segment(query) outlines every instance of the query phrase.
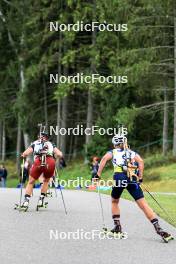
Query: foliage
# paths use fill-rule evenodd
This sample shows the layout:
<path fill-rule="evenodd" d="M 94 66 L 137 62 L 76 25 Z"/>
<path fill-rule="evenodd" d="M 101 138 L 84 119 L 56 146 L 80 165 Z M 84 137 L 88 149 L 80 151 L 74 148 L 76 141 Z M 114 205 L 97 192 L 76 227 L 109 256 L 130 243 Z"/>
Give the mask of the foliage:
<path fill-rule="evenodd" d="M 10 143 L 7 148 L 9 152 L 15 149 L 16 143 L 16 125 L 11 129 L 12 123 L 17 124 L 17 119 L 19 115 L 23 131 L 27 132 L 31 139 L 36 135 L 39 123 L 57 124 L 57 99 L 67 98 L 69 103 L 67 110 L 67 125 L 75 127 L 77 123 L 85 124 L 87 105 L 87 92 L 90 88 L 93 98 L 93 124 L 98 124 L 105 128 L 110 127 L 116 127 L 118 123 L 122 123 L 128 127 L 130 144 L 136 148 L 149 142 L 156 141 L 162 139 L 163 115 L 163 105 L 158 103 L 163 103 L 163 87 L 168 86 L 168 100 L 172 100 L 174 81 L 173 48 L 174 40 L 173 15 L 174 1 L 158 0 L 141 0 L 137 1 L 125 0 L 99 0 L 89 1 L 55 0 L 51 1 L 47 0 L 38 1 L 30 0 L 21 1 L 13 0 L 12 4 L 3 0 L 0 6 L 1 14 L 0 21 L 0 84 L 0 94 L 1 98 L 0 111 L 0 121 L 6 119 L 6 128 L 8 132 L 7 139 Z M 57 73 L 60 68 L 60 74 L 67 75 L 72 75 L 83 72 L 86 76 L 95 72 L 105 76 L 114 75 L 128 75 L 128 84 L 76 84 L 49 84 L 49 73 Z M 119 24 L 127 23 L 129 30 L 118 32 L 96 31 L 96 36 L 89 32 L 75 32 L 71 31 L 59 32 L 49 32 L 49 21 L 56 21 L 60 23 L 75 23 L 79 21 L 88 22 L 95 21 Z M 100 156 L 110 146 L 110 137 L 94 135 L 88 148 L 90 156 L 96 153 Z M 79 140 L 73 139 L 73 144 L 67 137 L 67 154 L 72 154 L 75 148 L 80 152 L 84 149 L 85 139 L 80 135 Z M 20 72 L 23 65 L 24 70 L 25 86 L 21 88 Z M 169 121 L 173 125 L 173 113 L 169 111 Z M 169 128 L 169 139 L 172 135 L 172 128 Z M 13 39 L 12 43 L 9 38 L 9 32 Z M 169 104 L 171 111 L 174 104 Z M 46 107 L 48 121 L 46 118 Z"/>

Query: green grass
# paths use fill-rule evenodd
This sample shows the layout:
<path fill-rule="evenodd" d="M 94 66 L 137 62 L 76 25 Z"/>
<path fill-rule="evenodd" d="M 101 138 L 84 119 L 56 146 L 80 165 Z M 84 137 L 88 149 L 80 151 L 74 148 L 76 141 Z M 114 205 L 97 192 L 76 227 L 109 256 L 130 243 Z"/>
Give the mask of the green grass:
<path fill-rule="evenodd" d="M 157 215 L 164 219 L 172 225 L 176 227 L 176 195 L 157 194 L 153 194 L 153 195 L 155 198 L 168 213 L 168 214 L 171 218 L 171 219 L 162 211 L 156 203 L 149 195 L 150 194 L 145 193 L 145 197 L 152 209 L 155 211 Z M 134 201 L 132 197 L 129 195 L 127 191 L 124 191 L 122 198 L 132 201 Z M 172 218 L 174 221 L 174 222 L 171 220 Z"/>
<path fill-rule="evenodd" d="M 16 179 L 10 178 L 12 179 L 7 180 L 7 187 L 9 188 L 13 188 L 17 186 L 19 182 L 19 181 L 20 180 Z"/>
<path fill-rule="evenodd" d="M 171 164 L 162 166 L 160 166 L 156 167 L 148 169 L 147 169 L 145 173 L 147 174 L 147 178 L 150 179 L 154 178 L 159 177 L 160 180 L 169 180 L 171 179 L 176 180 L 176 163 Z"/>
<path fill-rule="evenodd" d="M 147 185 L 150 190 L 150 191 L 157 192 L 175 192 L 176 194 L 176 180 L 174 180 L 170 179 L 170 180 L 153 181 L 148 182 L 146 181 L 144 181 Z"/>
<path fill-rule="evenodd" d="M 176 158 L 174 157 L 173 156 L 171 152 L 170 151 L 167 155 L 163 155 L 163 154 L 159 152 L 160 153 L 156 153 L 149 156 L 147 156 L 144 158 L 145 162 L 145 168 L 147 169 L 153 167 L 159 167 L 164 165 L 168 165 L 176 162 Z"/>

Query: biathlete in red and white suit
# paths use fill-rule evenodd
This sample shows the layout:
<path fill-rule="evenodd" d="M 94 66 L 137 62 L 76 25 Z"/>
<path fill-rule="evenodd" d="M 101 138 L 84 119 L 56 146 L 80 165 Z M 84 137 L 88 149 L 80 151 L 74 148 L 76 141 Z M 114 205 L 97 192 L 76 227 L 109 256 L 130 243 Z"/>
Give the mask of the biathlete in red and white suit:
<path fill-rule="evenodd" d="M 63 157 L 62 153 L 50 140 L 49 142 L 49 137 L 47 133 L 43 132 L 42 132 L 37 140 L 32 143 L 29 148 L 24 151 L 21 156 L 24 158 L 33 153 L 34 157 L 34 162 L 30 170 L 30 174 L 28 184 L 27 183 L 24 199 L 24 201 L 21 207 L 27 209 L 29 205 L 29 201 L 32 193 L 34 184 L 36 180 L 40 177 L 41 173 L 43 176 L 43 183 L 41 189 L 41 193 L 39 201 L 39 206 L 43 206 L 45 197 L 47 192 L 49 182 L 51 177 L 53 177 L 55 169 L 55 158 L 59 157 L 59 158 Z"/>

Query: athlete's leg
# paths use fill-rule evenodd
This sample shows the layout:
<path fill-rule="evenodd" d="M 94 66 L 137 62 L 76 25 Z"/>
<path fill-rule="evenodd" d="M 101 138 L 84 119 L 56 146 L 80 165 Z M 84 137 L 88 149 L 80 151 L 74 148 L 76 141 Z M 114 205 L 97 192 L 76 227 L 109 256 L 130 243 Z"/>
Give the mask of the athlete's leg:
<path fill-rule="evenodd" d="M 41 193 L 45 193 L 46 194 L 48 189 L 48 185 L 50 180 L 50 178 L 45 178 L 44 176 L 43 181 L 43 183 L 41 189 Z"/>
<path fill-rule="evenodd" d="M 111 232 L 116 233 L 118 233 L 122 231 L 122 230 L 120 222 L 120 209 L 119 205 L 120 197 L 124 189 L 125 188 L 119 187 L 114 187 L 112 188 L 111 199 L 111 204 L 112 214 L 112 218 L 114 223 L 114 227 L 111 231 Z"/>
<path fill-rule="evenodd" d="M 27 184 L 25 193 L 26 195 L 31 196 L 33 190 L 34 182 L 35 184 L 35 179 L 31 176 L 29 176 L 29 179 Z"/>
<path fill-rule="evenodd" d="M 41 187 L 41 192 L 38 202 L 37 206 L 38 208 L 43 207 L 44 207 L 49 203 L 44 203 L 44 200 L 47 195 L 48 184 L 50 179 L 50 178 L 43 177 L 43 183 Z"/>
<path fill-rule="evenodd" d="M 115 182 L 115 186 L 112 187 L 111 197 L 112 199 L 112 205 L 111 203 L 112 209 L 112 218 L 114 223 L 114 227 L 111 231 L 111 232 L 116 233 L 122 232 L 122 230 L 120 222 L 120 211 L 119 204 L 120 198 L 125 188 L 123 183 L 126 178 L 127 178 L 126 174 L 122 173 L 115 173 L 113 177 L 113 178 Z"/>
<path fill-rule="evenodd" d="M 112 217 L 118 215 L 120 218 L 120 211 L 119 204 L 120 198 L 124 189 L 125 188 L 121 186 L 122 182 L 125 178 L 126 176 L 122 173 L 115 173 L 113 179 L 114 177 L 115 184 L 112 188 L 111 197 L 111 201 Z"/>
<path fill-rule="evenodd" d="M 120 211 L 119 202 L 120 199 L 116 199 L 112 197 L 111 200 L 112 202 L 111 207 L 112 211 L 112 215 L 120 215 Z"/>
<path fill-rule="evenodd" d="M 46 161 L 47 165 L 44 169 L 43 172 L 43 184 L 41 188 L 41 193 L 46 194 L 47 192 L 49 183 L 54 174 L 55 166 L 55 160 L 51 157 L 47 157 Z"/>
<path fill-rule="evenodd" d="M 159 223 L 159 220 L 158 220 L 156 215 L 150 207 L 147 202 L 144 198 L 142 198 L 136 201 L 136 202 L 138 205 L 142 210 L 146 216 L 150 221 L 153 225 L 158 235 L 159 235 L 165 240 L 169 240 L 173 237 L 171 235 L 162 229 Z"/>
<path fill-rule="evenodd" d="M 39 160 L 35 160 L 35 161 L 30 170 L 30 174 L 28 182 L 26 188 L 24 199 L 24 201 L 22 205 L 24 207 L 28 207 L 30 198 L 32 194 L 33 190 L 33 187 L 35 182 L 39 177 L 41 173 L 41 167 L 38 165 L 40 165 L 40 161 Z"/>
<path fill-rule="evenodd" d="M 32 194 L 33 188 L 35 181 L 35 180 L 30 174 L 29 178 L 26 188 L 24 197 L 24 201 L 23 202 L 21 206 L 20 204 L 21 208 L 24 208 L 26 212 L 29 206 L 29 202 Z"/>
<path fill-rule="evenodd" d="M 114 222 L 114 228 L 110 231 L 112 232 L 119 233 L 117 232 L 122 232 L 122 230 L 120 222 L 120 209 L 119 204 L 120 198 L 116 199 L 112 197 L 111 200 L 112 198 L 111 202 L 112 200 L 112 218 Z"/>
<path fill-rule="evenodd" d="M 139 207 L 144 213 L 146 216 L 150 221 L 156 218 L 156 214 L 154 212 L 150 207 L 145 199 L 146 198 L 142 198 L 137 200 L 136 201 L 136 202 Z"/>
<path fill-rule="evenodd" d="M 141 188 L 138 183 L 129 182 L 129 185 L 128 183 L 127 189 L 128 191 L 135 200 L 140 209 L 143 211 L 146 216 L 150 221 L 156 218 L 156 216 L 152 209 L 149 206 L 146 200 L 145 200 L 143 192 Z"/>
<path fill-rule="evenodd" d="M 150 207 L 144 197 L 143 192 L 141 188 L 138 184 L 129 184 L 127 188 L 127 189 L 131 195 L 132 195 L 135 200 L 137 204 L 144 213 L 146 216 L 150 221 L 153 225 L 157 233 L 158 234 L 164 239 L 169 238 L 170 240 L 171 236 L 171 235 L 164 231 L 161 227 L 158 220 L 156 215 L 152 209 Z"/>
<path fill-rule="evenodd" d="M 39 178 L 38 180 L 39 180 L 40 185 L 42 185 L 44 180 L 43 173 L 42 173 Z"/>

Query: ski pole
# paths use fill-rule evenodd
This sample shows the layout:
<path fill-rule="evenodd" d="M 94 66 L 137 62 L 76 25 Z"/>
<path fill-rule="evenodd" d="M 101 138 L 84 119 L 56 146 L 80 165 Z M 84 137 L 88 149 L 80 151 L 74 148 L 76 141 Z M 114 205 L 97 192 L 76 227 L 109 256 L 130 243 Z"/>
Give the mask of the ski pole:
<path fill-rule="evenodd" d="M 52 182 L 54 185 L 55 193 L 55 197 L 57 197 L 57 193 L 56 184 L 54 180 L 54 178 L 52 178 Z"/>
<path fill-rule="evenodd" d="M 105 225 L 105 221 L 103 207 L 101 195 L 100 190 L 100 185 L 98 180 L 98 193 L 100 205 L 101 211 L 101 215 L 102 219 L 103 229 L 106 229 Z"/>
<path fill-rule="evenodd" d="M 159 207 L 165 214 L 169 219 L 171 222 L 175 223 L 175 222 L 172 218 L 168 213 L 166 209 L 160 204 L 154 196 L 155 195 L 152 195 L 146 186 L 146 184 L 145 186 L 142 182 L 141 184 L 146 192 L 150 195 L 150 196 L 155 202 Z"/>
<path fill-rule="evenodd" d="M 24 157 L 23 160 L 21 169 L 22 171 L 21 172 L 21 176 L 20 189 L 20 197 L 19 204 L 21 207 L 22 195 L 23 187 L 23 183 L 24 169 Z"/>
<path fill-rule="evenodd" d="M 67 215 L 67 211 L 65 203 L 64 198 L 60 184 L 59 177 L 58 176 L 58 172 L 55 166 L 55 173 L 58 179 L 58 182 L 61 195 L 64 208 L 65 212 L 66 216 Z"/>

